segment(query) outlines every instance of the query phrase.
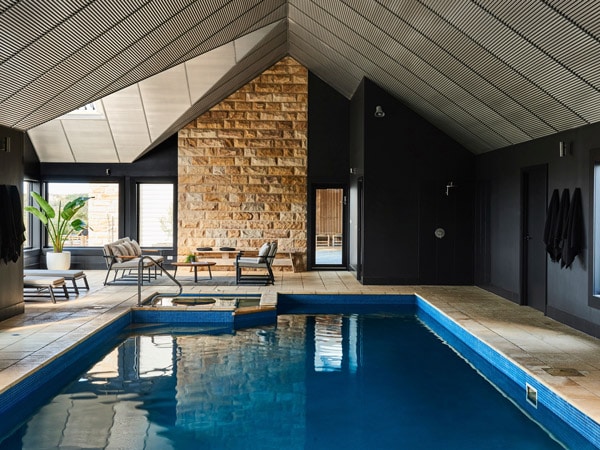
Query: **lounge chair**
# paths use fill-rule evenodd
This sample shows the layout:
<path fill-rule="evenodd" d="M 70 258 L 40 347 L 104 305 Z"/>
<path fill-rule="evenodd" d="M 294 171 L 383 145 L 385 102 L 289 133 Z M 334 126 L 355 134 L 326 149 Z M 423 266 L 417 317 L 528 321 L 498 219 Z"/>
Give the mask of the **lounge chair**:
<path fill-rule="evenodd" d="M 69 296 L 68 290 L 63 277 L 37 276 L 26 275 L 23 277 L 24 291 L 24 297 L 31 297 L 32 289 L 37 294 L 36 297 L 41 293 L 47 290 L 53 303 L 56 303 L 56 298 L 54 290 L 55 289 L 61 288 L 67 300 Z"/>
<path fill-rule="evenodd" d="M 137 283 L 138 277 L 138 271 L 140 267 L 140 260 L 142 269 L 141 278 L 142 281 L 150 281 L 157 278 L 158 274 L 163 270 L 162 266 L 164 258 L 158 254 L 158 250 L 142 249 L 136 241 L 126 237 L 103 246 L 103 253 L 107 267 L 107 273 L 105 278 L 104 285 L 120 283 Z M 114 272 L 113 280 L 108 282 L 110 272 Z"/>
<path fill-rule="evenodd" d="M 256 284 L 263 285 L 274 284 L 275 280 L 272 268 L 272 263 L 277 251 L 277 242 L 264 243 L 259 250 L 257 257 L 244 256 L 243 251 L 238 254 L 234 263 L 236 272 L 236 284 Z M 261 269 L 267 273 L 255 273 Z"/>
<path fill-rule="evenodd" d="M 90 290 L 86 274 L 81 270 L 58 270 L 36 269 L 24 269 L 24 276 L 43 277 L 62 278 L 66 281 L 70 281 L 72 284 L 72 289 L 77 296 L 79 293 L 79 289 L 83 289 Z M 82 280 L 84 285 L 85 286 L 77 286 L 77 280 Z"/>

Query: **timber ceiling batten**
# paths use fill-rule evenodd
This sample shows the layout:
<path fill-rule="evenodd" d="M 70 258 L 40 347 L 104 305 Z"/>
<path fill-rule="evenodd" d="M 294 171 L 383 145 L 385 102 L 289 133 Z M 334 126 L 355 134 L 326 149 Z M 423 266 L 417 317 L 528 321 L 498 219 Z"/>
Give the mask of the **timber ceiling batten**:
<path fill-rule="evenodd" d="M 223 26 L 228 20 L 233 23 L 260 2 L 237 2 L 233 1 L 209 2 L 210 10 L 205 9 L 206 2 L 189 1 L 177 11 L 171 1 L 153 2 L 135 11 L 102 34 L 88 41 L 80 33 L 77 51 L 31 83 L 17 95 L 15 102 L 22 100 L 36 87 L 52 84 L 58 92 L 53 96 L 38 96 L 35 111 L 8 126 L 28 129 L 53 117 L 47 117 L 61 102 L 59 97 L 67 98 L 67 108 L 63 113 L 171 67 L 184 55 L 189 56 L 192 47 L 196 46 L 195 55 L 201 54 L 233 39 L 239 31 L 237 27 Z M 102 16 L 90 18 L 89 23 L 103 23 Z M 6 103 L 7 110 L 13 106 L 9 99 Z M 61 74 L 68 67 L 70 76 Z M 83 102 L 75 102 L 83 96 L 87 95 Z M 59 49 L 62 39 L 54 45 Z M 194 44 L 199 40 L 204 44 L 199 46 Z M 58 71 L 62 72 L 51 78 Z M 107 14 L 106 9 L 100 13 Z M 85 71 L 85 66 L 91 66 Z"/>
<path fill-rule="evenodd" d="M 326 52 L 330 49 L 336 49 L 341 55 L 327 56 L 338 63 L 342 57 L 345 63 L 338 71 L 320 76 L 332 85 L 338 84 L 338 73 L 353 73 L 358 81 L 364 76 L 372 79 L 376 79 L 380 85 L 391 92 L 401 93 L 401 98 L 413 100 L 410 105 L 418 105 L 414 109 L 420 112 L 429 111 L 426 115 L 434 124 L 443 129 L 447 128 L 448 118 L 441 122 L 434 118 L 443 116 L 437 114 L 441 101 L 447 114 L 450 109 L 452 119 L 470 114 L 451 99 L 447 97 L 423 76 L 426 72 L 431 72 L 430 67 L 423 67 L 417 56 L 393 37 L 401 34 L 405 42 L 415 38 L 409 38 L 407 34 L 418 35 L 412 29 L 397 27 L 401 21 L 389 14 L 383 13 L 372 5 L 369 11 L 373 14 L 379 14 L 376 18 L 385 17 L 377 23 L 393 23 L 395 27 L 391 32 L 376 27 L 358 11 L 340 3 L 336 5 L 337 9 L 329 11 L 318 11 L 316 6 L 309 1 L 304 1 L 303 11 L 297 10 L 289 15 L 307 32 L 298 31 L 298 35 L 302 34 L 302 42 L 309 42 L 315 47 L 322 43 L 321 47 Z M 479 119 L 470 117 L 471 127 L 463 128 L 462 133 L 471 134 L 470 139 L 478 140 L 478 146 L 487 148 L 509 145 L 509 141 L 498 135 L 495 142 L 486 142 L 484 137 L 489 135 L 476 130 L 486 124 L 480 123 L 473 125 Z M 319 17 L 319 23 L 314 23 L 312 17 Z M 363 8 L 360 2 L 354 2 L 356 7 Z M 349 90 L 354 92 L 358 83 Z M 430 100 L 437 99 L 437 103 Z M 463 127 L 459 125 L 453 129 Z"/>
<path fill-rule="evenodd" d="M 106 154 L 126 162 L 151 148 L 184 123 L 265 70 L 283 56 L 291 55 L 348 99 L 365 76 L 476 154 L 600 121 L 600 71 L 596 70 L 600 54 L 600 4 L 568 0 L 530 0 L 506 2 L 489 0 L 251 0 L 130 0 L 122 3 L 111 0 L 72 0 L 68 2 L 40 2 L 36 0 L 19 0 L 0 8 L 0 125 L 29 131 L 36 150 L 54 161 L 87 160 L 86 150 L 66 143 L 81 145 L 80 134 L 98 133 L 98 147 L 113 145 Z M 142 110 L 139 94 L 128 88 L 189 62 L 190 77 L 182 82 L 190 92 L 172 92 L 178 100 L 167 112 L 155 111 L 161 101 L 148 101 L 148 110 Z M 52 123 L 68 112 L 97 99 L 103 99 L 106 115 L 104 124 L 72 121 L 59 127 Z M 155 99 L 179 79 L 174 72 L 149 82 Z M 152 130 L 150 142 L 142 121 L 150 116 Z M 120 134 L 129 128 L 131 136 Z"/>
<path fill-rule="evenodd" d="M 572 101 L 573 97 L 598 99 L 599 92 L 592 86 L 578 73 L 559 60 L 544 48 L 547 42 L 554 40 L 553 34 L 558 30 L 565 34 L 559 41 L 568 36 L 569 32 L 573 33 L 577 31 L 573 26 L 555 13 L 541 4 L 540 8 L 534 8 L 535 5 L 527 4 L 524 16 L 527 20 L 521 15 L 516 16 L 506 9 L 494 9 L 486 8 L 486 12 L 492 16 L 519 38 L 516 44 L 518 49 L 511 54 L 504 50 L 501 55 L 514 66 L 519 68 L 529 81 L 539 89 L 551 95 L 563 107 L 556 109 L 557 114 L 550 117 L 556 129 L 563 129 L 564 127 L 579 126 L 589 122 L 577 112 L 577 105 Z M 543 25 L 536 33 L 541 32 L 535 42 L 529 36 L 529 25 L 527 21 L 533 17 L 538 17 Z M 564 90 L 563 86 L 569 86 L 570 93 Z M 569 46 L 576 45 L 576 42 L 569 42 Z M 557 45 L 551 45 L 555 50 Z"/>
<path fill-rule="evenodd" d="M 446 21 L 442 17 L 437 16 L 440 21 L 438 28 L 443 32 L 431 33 L 427 37 L 432 43 L 430 62 L 438 61 L 437 67 L 444 73 L 456 73 L 452 80 L 465 91 L 469 91 L 474 101 L 465 105 L 466 109 L 483 113 L 483 120 L 496 133 L 502 136 L 512 136 L 511 143 L 520 142 L 530 139 L 540 134 L 539 129 L 543 129 L 545 134 L 556 132 L 545 121 L 536 115 L 521 101 L 520 96 L 514 96 L 507 92 L 501 84 L 492 82 L 494 80 L 492 67 L 499 65 L 499 61 L 484 48 L 479 45 L 461 30 Z M 445 48 L 443 44 L 448 41 L 453 42 L 452 51 Z M 473 62 L 482 60 L 487 62 L 487 67 L 481 67 Z M 508 69 L 505 65 L 500 65 L 499 69 Z M 484 107 L 475 103 L 480 102 Z M 430 10 L 429 14 L 436 14 Z"/>

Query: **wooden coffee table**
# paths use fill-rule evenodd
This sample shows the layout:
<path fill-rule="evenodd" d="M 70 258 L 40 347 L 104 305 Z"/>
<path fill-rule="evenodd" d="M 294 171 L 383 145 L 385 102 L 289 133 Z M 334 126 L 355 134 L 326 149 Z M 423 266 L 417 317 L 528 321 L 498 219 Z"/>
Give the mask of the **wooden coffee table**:
<path fill-rule="evenodd" d="M 188 267 L 193 268 L 194 274 L 194 282 L 198 282 L 198 267 L 208 267 L 209 278 L 207 279 L 212 279 L 211 267 L 217 264 L 213 262 L 195 261 L 197 262 L 174 262 L 170 264 L 176 268 L 173 275 L 175 278 L 177 271 L 178 267 Z"/>

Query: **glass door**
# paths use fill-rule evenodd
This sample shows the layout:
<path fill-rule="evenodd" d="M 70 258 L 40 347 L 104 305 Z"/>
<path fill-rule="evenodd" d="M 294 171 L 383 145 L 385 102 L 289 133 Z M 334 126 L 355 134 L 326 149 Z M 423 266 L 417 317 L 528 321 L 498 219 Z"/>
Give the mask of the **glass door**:
<path fill-rule="evenodd" d="M 315 266 L 342 266 L 344 263 L 344 217 L 345 193 L 343 188 L 316 188 L 314 199 L 315 214 L 314 235 L 313 240 L 314 244 Z"/>

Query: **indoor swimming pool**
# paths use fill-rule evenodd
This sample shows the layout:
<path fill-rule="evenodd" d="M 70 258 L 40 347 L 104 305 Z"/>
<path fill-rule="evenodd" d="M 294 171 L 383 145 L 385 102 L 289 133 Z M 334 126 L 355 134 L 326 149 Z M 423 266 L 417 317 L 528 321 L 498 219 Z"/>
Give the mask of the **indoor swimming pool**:
<path fill-rule="evenodd" d="M 418 313 L 414 305 L 394 306 L 313 305 L 308 307 L 284 301 L 275 323 L 228 332 L 219 326 L 169 326 L 137 325 L 81 372 L 73 373 L 71 382 L 0 444 L 0 448 L 23 449 L 64 448 L 227 449 L 339 449 L 392 448 L 413 449 L 527 449 L 596 448 L 582 439 L 563 445 L 529 417 L 529 413 L 501 392 L 438 335 L 437 325 L 431 326 L 425 313 Z"/>

